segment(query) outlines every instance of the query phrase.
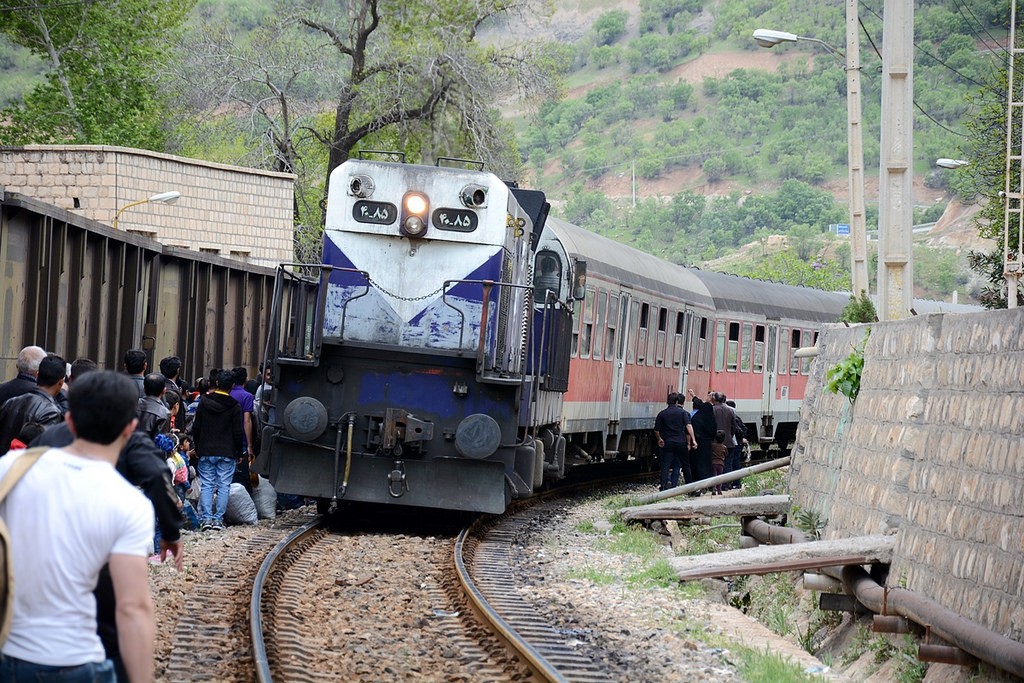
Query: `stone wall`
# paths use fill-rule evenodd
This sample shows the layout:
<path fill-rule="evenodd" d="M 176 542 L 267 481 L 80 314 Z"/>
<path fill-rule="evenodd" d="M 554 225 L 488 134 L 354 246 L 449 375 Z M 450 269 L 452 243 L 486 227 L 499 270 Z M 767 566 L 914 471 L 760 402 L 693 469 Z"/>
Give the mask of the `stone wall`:
<path fill-rule="evenodd" d="M 907 587 L 1009 638 L 1024 642 L 1024 391 L 1020 380 L 1024 369 L 1024 309 L 969 314 L 939 314 L 870 325 L 860 394 L 853 406 L 844 396 L 824 392 L 826 371 L 847 356 L 868 331 L 869 326 L 831 326 L 822 332 L 802 413 L 790 478 L 794 505 L 823 514 L 827 520 L 823 539 L 894 532 L 898 543 L 887 583 Z"/>
<path fill-rule="evenodd" d="M 117 227 L 162 243 L 267 266 L 292 261 L 294 175 L 211 163 L 141 150 L 101 146 L 30 146 L 0 148 L 0 186 L 9 192 L 22 194 L 110 226 L 119 210 L 123 209 Z M 125 208 L 128 204 L 174 189 L 182 194 L 174 204 L 146 203 Z"/>

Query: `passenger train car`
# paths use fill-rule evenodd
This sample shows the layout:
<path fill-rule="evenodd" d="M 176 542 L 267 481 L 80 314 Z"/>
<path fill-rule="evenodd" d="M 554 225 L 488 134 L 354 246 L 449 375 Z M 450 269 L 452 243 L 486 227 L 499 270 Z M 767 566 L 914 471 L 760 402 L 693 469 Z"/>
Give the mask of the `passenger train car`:
<path fill-rule="evenodd" d="M 271 364 L 274 390 L 255 469 L 268 477 L 279 492 L 315 497 L 325 510 L 341 499 L 488 512 L 502 512 L 512 499 L 529 496 L 577 463 L 629 458 L 653 459 L 651 428 L 670 391 L 721 391 L 736 400 L 752 440 L 764 445 L 792 440 L 809 361 L 793 356 L 796 348 L 812 345 L 821 324 L 836 320 L 849 297 L 680 267 L 551 217 L 543 193 L 517 188 L 484 171 L 350 159 L 333 172 L 330 185 L 322 265 L 279 268 L 266 357 Z"/>

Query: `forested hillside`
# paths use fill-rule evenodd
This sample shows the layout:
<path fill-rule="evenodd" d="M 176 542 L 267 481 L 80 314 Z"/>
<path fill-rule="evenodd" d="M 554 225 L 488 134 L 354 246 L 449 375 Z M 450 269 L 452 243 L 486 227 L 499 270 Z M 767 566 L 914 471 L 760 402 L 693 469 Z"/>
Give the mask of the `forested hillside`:
<path fill-rule="evenodd" d="M 701 264 L 753 242 L 755 258 L 735 261 L 734 270 L 829 288 L 848 288 L 848 247 L 828 237 L 828 225 L 846 219 L 846 81 L 842 58 L 809 41 L 762 49 L 750 37 L 754 28 L 772 28 L 818 39 L 838 48 L 845 45 L 845 3 L 841 0 L 586 0 L 559 3 L 546 14 L 541 0 L 480 1 L 471 7 L 456 0 L 362 0 L 333 8 L 311 0 L 282 3 L 266 0 L 127 0 L 62 9 L 51 2 L 0 0 L 0 30 L 8 43 L 0 53 L 0 144 L 67 142 L 140 146 L 217 161 L 285 170 L 298 174 L 297 250 L 300 259 L 315 252 L 326 173 L 345 155 L 367 148 L 402 149 L 413 162 L 441 155 L 480 157 L 499 173 L 547 191 L 557 212 L 569 220 L 679 263 Z M 933 170 L 935 158 L 961 156 L 968 118 L 978 115 L 969 98 L 991 99 L 1000 86 L 991 80 L 1005 61 L 1006 0 L 921 0 L 915 3 L 915 170 L 921 197 L 915 222 L 931 221 L 941 214 L 957 175 Z M 879 144 L 882 0 L 860 2 L 865 164 L 868 174 L 868 228 L 874 228 Z M 915 279 L 935 296 L 945 296 L 968 280 L 955 254 L 923 253 Z"/>

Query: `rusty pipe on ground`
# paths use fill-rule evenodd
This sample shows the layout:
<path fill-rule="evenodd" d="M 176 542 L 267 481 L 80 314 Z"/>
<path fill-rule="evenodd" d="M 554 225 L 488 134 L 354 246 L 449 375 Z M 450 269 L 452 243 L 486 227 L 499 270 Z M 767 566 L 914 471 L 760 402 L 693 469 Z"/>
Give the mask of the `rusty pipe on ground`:
<path fill-rule="evenodd" d="M 897 614 L 931 630 L 937 636 L 996 668 L 1024 678 L 1024 644 L 996 633 L 940 605 L 931 599 L 902 588 L 881 586 L 859 565 L 839 568 L 826 568 L 821 571 L 842 581 L 848 593 L 855 596 L 862 605 L 877 613 Z M 812 540 L 800 530 L 772 525 L 756 518 L 748 518 L 743 521 L 743 532 L 762 542 L 789 543 L 806 542 Z"/>

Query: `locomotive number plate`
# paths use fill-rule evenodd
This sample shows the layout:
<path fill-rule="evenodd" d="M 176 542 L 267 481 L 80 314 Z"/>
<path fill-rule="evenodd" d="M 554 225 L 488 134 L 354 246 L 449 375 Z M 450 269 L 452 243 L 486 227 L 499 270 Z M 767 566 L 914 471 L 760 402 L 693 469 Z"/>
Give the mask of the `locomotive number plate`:
<path fill-rule="evenodd" d="M 478 217 L 475 212 L 466 210 L 459 209 L 439 208 L 432 213 L 432 224 L 438 229 L 443 230 L 465 232 L 472 232 L 476 230 L 478 226 Z"/>
<path fill-rule="evenodd" d="M 398 208 L 393 204 L 385 202 L 365 201 L 357 201 L 353 206 L 353 217 L 355 221 L 362 223 L 368 223 L 386 225 L 394 223 L 398 215 Z"/>

